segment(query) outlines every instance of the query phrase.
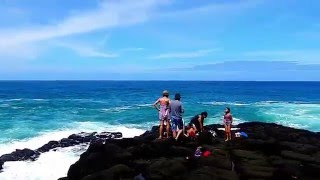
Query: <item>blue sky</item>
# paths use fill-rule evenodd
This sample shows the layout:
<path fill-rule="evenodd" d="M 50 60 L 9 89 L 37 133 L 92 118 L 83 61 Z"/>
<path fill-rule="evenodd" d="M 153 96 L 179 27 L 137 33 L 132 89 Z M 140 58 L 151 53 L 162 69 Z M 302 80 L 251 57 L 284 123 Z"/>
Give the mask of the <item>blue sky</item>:
<path fill-rule="evenodd" d="M 141 0 L 137 1 L 129 0 L 27 0 L 0 0 L 0 80 L 91 80 L 198 80 L 283 80 L 298 81 L 307 80 L 320 81 L 320 13 L 318 9 L 320 1 L 314 0 L 305 1 L 297 0 L 184 0 Z"/>

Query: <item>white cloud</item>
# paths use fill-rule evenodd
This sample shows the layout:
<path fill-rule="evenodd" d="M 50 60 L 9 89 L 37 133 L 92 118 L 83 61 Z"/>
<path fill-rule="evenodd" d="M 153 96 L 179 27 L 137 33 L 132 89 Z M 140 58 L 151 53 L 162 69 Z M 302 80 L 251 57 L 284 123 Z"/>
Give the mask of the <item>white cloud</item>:
<path fill-rule="evenodd" d="M 223 14 L 237 13 L 237 12 L 251 8 L 253 8 L 262 3 L 266 1 L 264 0 L 241 0 L 239 1 L 231 1 L 215 2 L 200 6 L 199 6 L 192 8 L 175 11 L 172 11 L 164 13 L 158 14 L 158 17 L 178 18 L 180 17 L 184 18 L 187 16 L 192 16 L 196 15 L 209 13 L 213 14 L 217 14 L 221 15 L 216 18 L 221 18 L 222 13 Z"/>
<path fill-rule="evenodd" d="M 183 52 L 179 52 L 165 53 L 157 55 L 151 57 L 151 59 L 160 59 L 177 58 L 193 58 L 206 56 L 211 53 L 213 52 L 220 51 L 220 49 L 216 48 L 218 49 L 206 49 L 193 51 Z"/>
<path fill-rule="evenodd" d="M 129 48 L 124 48 L 120 50 L 122 51 L 142 51 L 146 49 L 144 48 L 136 48 L 133 47 Z"/>
<path fill-rule="evenodd" d="M 15 49 L 22 46 L 27 47 L 32 44 L 39 42 L 67 36 L 91 32 L 96 30 L 112 28 L 122 26 L 130 25 L 146 21 L 150 16 L 154 8 L 168 1 L 148 0 L 133 1 L 127 0 L 122 0 L 120 1 L 103 1 L 96 10 L 95 9 L 70 16 L 55 24 L 41 25 L 35 25 L 24 28 L 3 28 L 0 31 L 0 49 L 9 49 L 7 48 Z M 16 52 L 14 50 L 12 54 L 13 56 Z M 5 50 L 0 50 L 1 54 Z"/>
<path fill-rule="evenodd" d="M 79 55 L 84 57 L 88 57 L 105 58 L 113 58 L 118 57 L 118 55 L 114 53 L 109 53 L 101 51 L 103 50 L 96 49 L 92 47 L 87 46 L 74 43 L 57 43 L 56 45 L 60 47 L 62 47 L 70 49 Z"/>
<path fill-rule="evenodd" d="M 307 50 L 268 50 L 256 51 L 246 52 L 242 54 L 246 57 L 258 59 L 278 61 L 295 61 L 303 64 L 307 64 L 311 63 L 311 64 L 315 63 L 319 64 L 320 62 L 320 54 L 319 50 L 316 50 L 311 49 Z"/>
<path fill-rule="evenodd" d="M 27 45 L 23 44 L 18 44 L 13 47 L 11 46 L 0 46 L 0 57 L 1 57 L 0 61 L 8 61 L 12 58 L 21 59 L 19 60 L 23 59 L 27 60 L 36 58 L 38 56 L 38 52 L 42 52 L 42 48 L 36 45 L 30 44 Z"/>
<path fill-rule="evenodd" d="M 138 1 L 126 0 L 106 0 L 100 2 L 96 8 L 78 13 L 73 13 L 56 23 L 41 24 L 32 24 L 27 27 L 14 27 L 2 28 L 0 31 L 0 57 L 7 56 L 5 57 L 24 58 L 28 57 L 31 58 L 37 57 L 39 53 L 38 48 L 40 42 L 47 42 L 47 47 L 50 47 L 50 40 L 60 39 L 68 36 L 79 35 L 100 30 L 104 30 L 118 27 L 131 25 L 145 22 L 151 18 L 156 17 L 173 18 L 178 17 L 184 17 L 189 15 L 193 15 L 197 16 L 199 13 L 214 12 L 219 14 L 222 13 L 232 13 L 236 11 L 256 6 L 262 0 L 245 0 L 236 2 L 220 3 L 211 3 L 207 5 L 198 7 L 175 11 L 158 11 L 158 8 L 162 5 L 170 4 L 173 0 L 142 0 Z M 113 57 L 116 55 L 112 53 L 111 54 L 98 51 L 97 48 L 86 48 L 75 46 L 65 46 L 82 55 L 93 57 Z M 208 52 L 199 50 L 201 51 L 162 54 L 154 58 L 165 58 L 176 57 L 187 58 L 205 56 Z M 145 49 L 138 46 L 138 48 L 126 48 L 118 51 L 140 51 Z M 105 44 L 109 36 L 107 34 L 101 41 L 101 45 Z M 23 11 L 15 9 L 14 12 L 19 14 Z M 50 21 L 49 16 L 47 21 Z"/>
<path fill-rule="evenodd" d="M 117 2 L 113 1 L 105 1 L 105 3 L 100 4 L 97 9 L 85 12 L 65 18 L 62 22 L 56 24 L 43 26 L 37 26 L 31 27 L 24 29 L 2 29 L 0 32 L 0 44 L 15 44 L 19 43 L 28 42 L 38 41 L 61 37 L 71 35 L 85 33 L 95 31 L 95 30 L 111 28 L 120 26 L 129 25 L 146 21 L 149 17 L 151 10 L 161 3 L 155 0 L 143 0 L 136 2 L 126 0 Z"/>

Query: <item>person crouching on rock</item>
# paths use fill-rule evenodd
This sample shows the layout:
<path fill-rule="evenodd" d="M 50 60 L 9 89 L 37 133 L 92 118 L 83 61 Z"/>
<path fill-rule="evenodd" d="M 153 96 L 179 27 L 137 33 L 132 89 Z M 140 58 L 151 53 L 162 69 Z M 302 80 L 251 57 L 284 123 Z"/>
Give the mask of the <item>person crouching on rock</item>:
<path fill-rule="evenodd" d="M 196 132 L 194 133 L 203 132 L 204 128 L 204 119 L 207 118 L 208 114 L 207 112 L 202 112 L 202 113 L 197 115 L 192 118 L 189 124 L 190 130 L 192 129 Z"/>
<path fill-rule="evenodd" d="M 231 127 L 233 120 L 233 116 L 232 118 L 231 112 L 229 107 L 228 106 L 225 110 L 224 121 L 225 131 L 226 135 L 226 139 L 225 141 L 231 140 Z"/>
<path fill-rule="evenodd" d="M 154 106 L 159 112 L 160 128 L 159 139 L 161 139 L 163 134 L 163 128 L 165 122 L 166 124 L 166 135 L 168 139 L 169 137 L 170 128 L 169 121 L 169 105 L 170 101 L 169 97 L 169 93 L 166 89 L 164 92 L 163 90 L 163 97 L 160 98 L 153 104 Z"/>
<path fill-rule="evenodd" d="M 179 93 L 175 94 L 175 100 L 170 102 L 169 106 L 169 110 L 171 117 L 171 125 L 173 136 L 176 139 L 183 130 L 183 126 L 182 115 L 184 113 L 184 109 L 181 101 L 181 97 Z"/>

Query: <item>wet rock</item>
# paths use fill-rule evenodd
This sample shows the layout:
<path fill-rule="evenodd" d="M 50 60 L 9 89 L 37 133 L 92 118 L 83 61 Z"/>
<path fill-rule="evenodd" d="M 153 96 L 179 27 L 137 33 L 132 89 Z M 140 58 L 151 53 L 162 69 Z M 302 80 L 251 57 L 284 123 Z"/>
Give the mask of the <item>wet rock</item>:
<path fill-rule="evenodd" d="M 317 162 L 315 158 L 309 155 L 298 153 L 291 151 L 287 151 L 285 150 L 281 152 L 281 155 L 286 158 L 291 159 L 297 160 L 299 161 L 312 162 L 316 161 L 314 162 L 318 163 L 320 162 Z"/>
<path fill-rule="evenodd" d="M 20 159 L 12 154 L 5 154 L 1 156 L 0 159 L 2 162 L 11 161 L 17 161 Z"/>
<path fill-rule="evenodd" d="M 67 147 L 79 144 L 81 143 L 75 140 L 66 138 L 64 138 L 60 140 L 60 147 Z"/>
<path fill-rule="evenodd" d="M 287 149 L 293 151 L 294 151 L 305 154 L 312 154 L 318 152 L 319 148 L 319 147 L 309 144 L 304 144 L 292 142 L 290 142 L 284 141 L 286 142 L 281 142 L 278 144 L 284 148 L 282 149 Z"/>
<path fill-rule="evenodd" d="M 232 170 L 232 164 L 231 160 L 227 158 L 224 156 L 215 155 L 213 151 L 213 155 L 208 157 L 200 157 L 198 161 L 199 161 L 200 166 L 209 166 L 219 168 L 219 169 Z"/>
<path fill-rule="evenodd" d="M 117 133 L 112 133 L 114 136 L 114 138 L 122 138 L 122 133 L 120 132 L 115 132 Z"/>
<path fill-rule="evenodd" d="M 162 158 L 160 159 L 158 159 L 154 160 L 154 162 L 150 164 L 149 168 L 150 174 L 150 179 L 182 179 L 183 175 L 187 172 L 186 166 L 185 168 L 184 163 L 185 160 L 176 158 L 172 159 Z"/>
<path fill-rule="evenodd" d="M 50 151 L 50 150 L 60 146 L 58 141 L 49 141 L 48 143 L 37 149 L 38 152 L 42 152 L 41 153 Z"/>
<path fill-rule="evenodd" d="M 170 152 L 171 152 L 173 157 L 184 157 L 191 156 L 195 153 L 194 152 L 192 149 L 184 147 L 178 146 L 172 146 Z"/>
<path fill-rule="evenodd" d="M 112 144 L 91 144 L 88 150 L 90 153 L 83 154 L 78 162 L 71 166 L 68 172 L 68 177 L 70 180 L 75 179 L 80 179 L 86 176 L 92 174 L 90 173 L 100 171 L 106 169 L 107 169 L 117 164 L 125 163 L 129 161 L 132 155 L 130 153 L 116 145 Z"/>
<path fill-rule="evenodd" d="M 89 175 L 81 179 L 82 180 L 94 180 L 111 179 L 123 179 L 128 178 L 128 179 L 132 178 L 133 174 L 133 170 L 127 166 L 122 164 L 118 164 L 120 165 L 116 165 L 108 169 L 101 171 L 98 172 L 91 175 Z"/>
<path fill-rule="evenodd" d="M 5 163 L 3 162 L 10 161 L 18 161 L 31 160 L 35 160 L 39 157 L 40 153 L 42 153 L 47 152 L 51 150 L 55 151 L 57 148 L 61 148 L 73 146 L 78 145 L 84 143 L 104 143 L 106 139 L 116 138 L 120 138 L 122 137 L 122 133 L 116 132 L 110 133 L 106 132 L 98 134 L 98 136 L 96 132 L 90 133 L 86 133 L 82 132 L 82 133 L 70 135 L 68 138 L 64 138 L 59 141 L 50 141 L 46 144 L 43 145 L 39 148 L 35 150 L 27 149 L 17 150 L 9 154 L 5 154 L 1 156 L 0 157 L 0 162 Z"/>
<path fill-rule="evenodd" d="M 200 133 L 197 138 L 197 142 L 200 144 L 212 144 L 214 137 L 212 135 L 209 131 L 205 131 L 201 133 Z"/>
<path fill-rule="evenodd" d="M 236 173 L 237 172 L 235 172 L 228 170 L 221 169 L 213 167 L 204 166 L 193 171 L 188 175 L 186 179 L 191 180 L 199 179 L 204 180 L 220 179 L 229 180 L 235 180 L 239 179 Z"/>
<path fill-rule="evenodd" d="M 240 130 L 247 133 L 250 138 L 234 138 L 229 142 L 224 142 L 224 131 L 220 131 L 216 128 L 221 128 L 221 125 L 210 125 L 205 129 L 216 132 L 217 137 L 213 137 L 211 133 L 205 131 L 198 136 L 195 141 L 188 139 L 181 140 L 167 139 L 157 140 L 159 130 L 159 126 L 154 126 L 151 130 L 146 132 L 140 136 L 133 138 L 119 139 L 107 139 L 105 143 L 96 144 L 92 144 L 86 152 L 82 154 L 78 162 L 71 166 L 68 175 L 69 180 L 78 179 L 84 177 L 99 177 L 103 178 L 107 177 L 118 178 L 108 171 L 111 167 L 121 164 L 127 167 L 134 173 L 122 178 L 129 179 L 133 179 L 140 174 L 145 179 L 315 179 L 320 172 L 320 143 L 319 145 L 320 134 L 267 123 L 252 122 L 237 125 Z M 195 157 L 194 154 L 198 146 L 202 146 L 202 148 L 213 153 L 207 157 Z M 116 150 L 128 155 L 117 160 Z M 109 144 L 109 149 L 115 149 L 110 152 L 106 152 L 105 146 Z M 106 158 L 106 154 L 113 157 Z"/>
<path fill-rule="evenodd" d="M 21 150 L 17 149 L 17 150 L 9 154 L 2 155 L 0 158 L 0 161 L 4 162 L 9 161 L 14 161 L 31 160 L 35 160 L 40 154 L 41 153 L 28 149 L 23 149 Z"/>
<path fill-rule="evenodd" d="M 140 144 L 144 143 L 143 142 L 143 139 L 129 138 L 123 138 L 121 139 L 106 139 L 106 143 L 116 144 L 118 146 L 122 148 L 125 148 L 133 146 Z"/>
<path fill-rule="evenodd" d="M 133 147 L 128 148 L 128 151 L 132 153 L 134 157 L 140 158 L 144 158 L 144 159 L 148 158 L 152 158 L 157 157 L 157 155 L 154 148 L 151 145 L 147 144 L 141 144 L 141 145 Z"/>
<path fill-rule="evenodd" d="M 66 177 L 61 177 L 63 178 L 59 178 L 58 180 L 70 180 Z"/>
<path fill-rule="evenodd" d="M 72 146 L 84 143 L 91 144 L 88 148 L 80 157 L 78 161 L 71 165 L 68 172 L 68 176 L 64 178 L 69 180 L 118 179 L 134 179 L 137 177 L 147 179 L 315 179 L 320 176 L 320 133 L 315 133 L 303 130 L 295 129 L 268 123 L 252 122 L 236 125 L 240 130 L 248 134 L 249 138 L 239 138 L 233 137 L 232 141 L 224 142 L 224 132 L 217 129 L 223 127 L 220 125 L 210 125 L 205 128 L 209 130 L 202 133 L 194 140 L 188 138 L 176 140 L 172 138 L 158 140 L 159 127 L 155 126 L 150 130 L 139 136 L 132 138 L 128 138 L 118 139 L 123 136 L 120 132 L 112 133 L 107 132 L 99 133 L 84 133 L 74 134 L 59 141 L 51 141 L 34 151 L 29 149 L 17 150 L 9 154 L 2 155 L 0 158 L 0 169 L 4 162 L 8 161 L 29 160 L 36 160 L 40 153 L 64 147 Z M 210 151 L 212 154 L 206 157 L 202 156 L 198 157 L 193 155 L 199 146 L 204 150 Z M 216 131 L 217 137 L 212 136 L 212 131 Z"/>
<path fill-rule="evenodd" d="M 0 160 L 0 170 L 4 168 L 2 167 L 4 163 L 4 162 Z"/>
<path fill-rule="evenodd" d="M 96 135 L 97 137 L 102 138 L 111 138 L 112 136 L 113 135 L 109 132 L 103 132 L 101 133 Z"/>

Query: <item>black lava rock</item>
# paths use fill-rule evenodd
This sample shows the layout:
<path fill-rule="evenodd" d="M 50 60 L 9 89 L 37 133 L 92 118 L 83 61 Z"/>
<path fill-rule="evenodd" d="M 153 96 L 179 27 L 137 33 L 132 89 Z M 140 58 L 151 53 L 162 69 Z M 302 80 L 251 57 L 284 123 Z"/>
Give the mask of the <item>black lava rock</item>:
<path fill-rule="evenodd" d="M 172 139 L 157 140 L 159 129 L 157 126 L 137 137 L 121 139 L 108 139 L 103 143 L 99 142 L 91 144 L 87 151 L 81 155 L 80 159 L 70 167 L 67 179 L 72 180 L 124 179 L 231 179 L 316 179 L 320 174 L 320 134 L 302 130 L 290 128 L 274 124 L 255 122 L 250 123 L 244 123 L 237 126 L 241 130 L 232 132 L 233 140 L 226 142 L 224 140 L 224 131 L 218 130 L 222 125 L 211 125 L 206 127 L 206 131 L 199 134 L 195 140 L 190 139 L 181 141 L 176 141 Z M 248 138 L 240 137 L 234 137 L 234 133 L 242 131 L 248 133 Z M 195 156 L 195 151 L 200 146 L 200 156 Z M 215 130 L 216 138 L 211 134 Z"/>
<path fill-rule="evenodd" d="M 41 152 L 42 153 L 47 152 L 51 150 L 56 150 L 56 148 L 70 147 L 71 146 L 78 145 L 84 143 L 104 143 L 106 139 L 116 138 L 120 138 L 122 137 L 122 133 L 116 132 L 106 132 L 99 134 L 95 132 L 91 133 L 86 133 L 82 132 L 82 133 L 70 135 L 68 138 L 64 138 L 59 141 L 50 141 L 46 144 L 35 150 L 27 149 L 17 150 L 9 154 L 5 154 L 1 156 L 0 157 L 0 169 L 2 169 L 2 165 L 7 161 L 18 161 L 31 160 L 35 160 L 39 157 Z"/>
<path fill-rule="evenodd" d="M 2 167 L 4 163 L 4 162 L 0 160 L 0 170 L 4 168 Z"/>

